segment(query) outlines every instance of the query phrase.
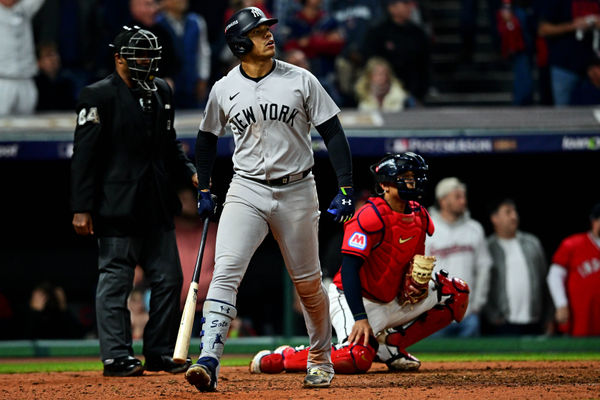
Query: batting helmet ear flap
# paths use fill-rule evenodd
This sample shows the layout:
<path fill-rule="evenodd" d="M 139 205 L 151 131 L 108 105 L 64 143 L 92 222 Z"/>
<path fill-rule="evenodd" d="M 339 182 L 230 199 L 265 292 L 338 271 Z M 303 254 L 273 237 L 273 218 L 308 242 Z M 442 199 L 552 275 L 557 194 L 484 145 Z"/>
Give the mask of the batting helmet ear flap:
<path fill-rule="evenodd" d="M 233 37 L 228 40 L 228 44 L 232 52 L 238 57 L 242 56 L 249 53 L 252 49 L 253 45 L 251 39 L 246 36 L 236 36 L 238 37 Z"/>

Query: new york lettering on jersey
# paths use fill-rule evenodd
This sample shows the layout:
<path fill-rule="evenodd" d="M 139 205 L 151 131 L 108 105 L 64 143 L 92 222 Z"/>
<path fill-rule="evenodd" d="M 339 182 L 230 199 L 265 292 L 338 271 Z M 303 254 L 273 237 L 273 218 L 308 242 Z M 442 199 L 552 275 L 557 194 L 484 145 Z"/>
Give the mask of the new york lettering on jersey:
<path fill-rule="evenodd" d="M 259 104 L 260 114 L 264 121 L 280 121 L 292 127 L 294 126 L 294 121 L 299 112 L 297 109 L 283 104 L 270 103 L 272 104 Z M 232 116 L 229 121 L 234 132 L 244 131 L 250 124 L 257 122 L 255 110 L 253 106 L 249 106 Z"/>

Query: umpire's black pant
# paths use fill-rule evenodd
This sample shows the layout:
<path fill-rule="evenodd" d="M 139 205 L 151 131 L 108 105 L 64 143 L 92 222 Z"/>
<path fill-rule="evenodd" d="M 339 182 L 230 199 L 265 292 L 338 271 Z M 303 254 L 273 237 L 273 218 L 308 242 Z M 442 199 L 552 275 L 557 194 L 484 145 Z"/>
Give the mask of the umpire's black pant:
<path fill-rule="evenodd" d="M 133 285 L 134 271 L 136 265 L 140 265 L 144 271 L 145 276 L 151 287 L 149 318 L 144 330 L 143 341 L 143 352 L 145 356 L 172 355 L 176 339 L 180 316 L 179 310 L 180 294 L 183 280 L 174 230 L 165 231 L 157 229 L 147 231 L 143 236 L 125 237 L 103 237 L 98 240 L 99 250 L 99 277 L 96 295 L 96 309 L 99 341 L 102 360 L 133 355 L 130 313 L 127 306 L 127 299 Z"/>

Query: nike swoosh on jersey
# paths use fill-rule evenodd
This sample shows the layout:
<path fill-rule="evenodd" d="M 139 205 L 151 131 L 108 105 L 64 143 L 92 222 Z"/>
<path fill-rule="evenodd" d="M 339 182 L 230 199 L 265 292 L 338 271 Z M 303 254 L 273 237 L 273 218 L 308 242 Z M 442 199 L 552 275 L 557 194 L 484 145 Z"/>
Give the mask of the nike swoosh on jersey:
<path fill-rule="evenodd" d="M 403 239 L 401 236 L 399 239 L 399 243 L 402 244 L 407 242 L 413 238 L 413 236 L 410 237 L 406 239 Z"/>
<path fill-rule="evenodd" d="M 234 99 L 236 96 L 240 94 L 240 92 L 238 92 L 232 96 L 229 97 L 230 101 Z"/>

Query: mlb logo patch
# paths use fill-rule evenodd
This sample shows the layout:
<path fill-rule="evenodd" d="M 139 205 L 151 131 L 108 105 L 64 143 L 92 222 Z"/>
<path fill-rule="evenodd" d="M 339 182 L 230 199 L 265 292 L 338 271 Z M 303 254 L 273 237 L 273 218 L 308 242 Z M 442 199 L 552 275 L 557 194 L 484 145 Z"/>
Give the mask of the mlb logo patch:
<path fill-rule="evenodd" d="M 365 234 L 359 232 L 355 232 L 350 238 L 348 242 L 348 246 L 362 250 L 366 249 L 367 243 L 367 238 Z"/>

